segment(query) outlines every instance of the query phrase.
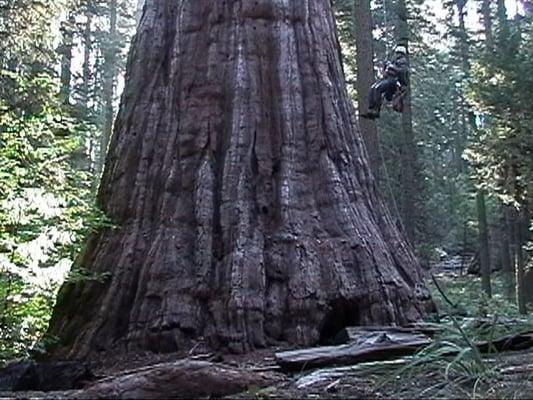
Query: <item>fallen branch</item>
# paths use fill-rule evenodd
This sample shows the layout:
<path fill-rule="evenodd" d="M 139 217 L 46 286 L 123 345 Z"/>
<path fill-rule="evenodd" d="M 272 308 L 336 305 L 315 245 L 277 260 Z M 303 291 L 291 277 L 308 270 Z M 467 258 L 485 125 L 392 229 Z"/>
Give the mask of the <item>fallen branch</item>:
<path fill-rule="evenodd" d="M 501 373 L 499 374 L 506 375 L 528 374 L 527 375 L 533 374 L 533 365 L 523 365 L 519 366 L 512 366 L 505 368 L 499 372 Z"/>
<path fill-rule="evenodd" d="M 319 369 L 299 377 L 295 382 L 295 386 L 300 389 L 323 384 L 340 378 L 355 377 L 360 377 L 378 371 L 388 371 L 397 369 L 402 366 L 406 365 L 408 361 L 407 359 L 396 359 L 398 360 L 386 361 L 382 361 L 378 363 L 367 363 L 356 365 Z"/>

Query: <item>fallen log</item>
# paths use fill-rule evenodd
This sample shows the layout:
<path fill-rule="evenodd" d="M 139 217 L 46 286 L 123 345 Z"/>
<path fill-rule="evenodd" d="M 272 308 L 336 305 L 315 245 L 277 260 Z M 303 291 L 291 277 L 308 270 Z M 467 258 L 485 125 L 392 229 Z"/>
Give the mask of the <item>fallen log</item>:
<path fill-rule="evenodd" d="M 381 361 L 414 354 L 419 349 L 432 343 L 432 341 L 427 338 L 399 344 L 393 343 L 380 343 L 361 345 L 357 343 L 353 343 L 336 346 L 327 346 L 291 351 L 282 352 L 276 354 L 276 361 L 283 371 L 287 372 L 302 371 L 302 370 L 336 365 L 348 365 L 371 361 Z"/>
<path fill-rule="evenodd" d="M 263 373 L 252 372 L 237 368 L 205 361 L 182 360 L 177 362 L 160 364 L 122 373 L 121 375 L 107 378 L 97 382 L 84 389 L 71 392 L 67 397 L 79 399 L 125 398 L 130 399 L 179 399 L 220 397 L 243 392 L 252 387 L 266 386 L 272 381 L 272 377 Z"/>
<path fill-rule="evenodd" d="M 530 331 L 521 333 L 505 336 L 495 340 L 488 342 L 490 341 L 477 342 L 476 346 L 481 353 L 513 351 L 524 350 L 533 347 L 533 331 Z"/>
<path fill-rule="evenodd" d="M 84 383 L 94 378 L 87 364 L 75 361 L 50 362 L 38 363 L 34 361 L 29 360 L 9 364 L 5 367 L 0 369 L 0 391 L 29 391 L 33 390 L 50 391 L 75 389 L 83 386 Z"/>
<path fill-rule="evenodd" d="M 405 343 L 420 339 L 426 339 L 433 336 L 441 330 L 434 326 L 430 325 L 413 325 L 400 327 L 394 326 L 389 327 L 375 326 L 363 326 L 345 327 L 335 336 L 335 344 L 357 343 L 361 344 L 374 343 L 377 341 L 387 341 L 393 343 Z"/>
<path fill-rule="evenodd" d="M 281 352 L 275 354 L 276 361 L 283 371 L 288 372 L 302 371 L 308 369 L 333 366 L 351 365 L 371 361 L 382 361 L 410 355 L 432 343 L 432 339 L 418 334 L 392 334 L 377 330 L 372 332 L 367 332 L 366 340 L 362 332 L 357 341 L 351 343 L 335 346 L 328 346 Z M 524 333 L 505 336 L 492 341 L 484 341 L 473 343 L 481 353 L 521 350 L 533 347 L 533 332 L 524 332 Z M 458 352 L 450 352 L 448 356 L 454 356 Z M 383 340 L 376 340 L 376 335 L 380 338 Z"/>

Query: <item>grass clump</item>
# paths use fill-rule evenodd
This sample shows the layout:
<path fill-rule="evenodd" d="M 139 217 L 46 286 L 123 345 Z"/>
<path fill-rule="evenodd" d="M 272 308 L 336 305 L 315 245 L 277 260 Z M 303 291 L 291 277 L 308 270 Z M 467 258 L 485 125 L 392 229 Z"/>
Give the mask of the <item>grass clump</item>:
<path fill-rule="evenodd" d="M 533 372 L 522 366 L 529 364 L 533 356 L 533 352 L 513 352 L 499 353 L 494 350 L 482 355 L 475 343 L 483 341 L 491 342 L 500 337 L 533 330 L 533 319 L 519 314 L 516 305 L 504 296 L 496 295 L 489 299 L 482 292 L 479 278 L 470 276 L 452 278 L 437 278 L 436 284 L 440 286 L 440 291 L 433 285 L 434 297 L 440 312 L 437 323 L 431 323 L 440 330 L 430 345 L 424 348 L 408 359 L 404 365 L 391 373 L 379 383 L 378 388 L 395 393 L 398 398 L 466 398 L 470 399 L 487 398 L 529 398 L 533 392 Z M 497 274 L 493 279 L 495 292 L 500 293 L 505 284 Z"/>

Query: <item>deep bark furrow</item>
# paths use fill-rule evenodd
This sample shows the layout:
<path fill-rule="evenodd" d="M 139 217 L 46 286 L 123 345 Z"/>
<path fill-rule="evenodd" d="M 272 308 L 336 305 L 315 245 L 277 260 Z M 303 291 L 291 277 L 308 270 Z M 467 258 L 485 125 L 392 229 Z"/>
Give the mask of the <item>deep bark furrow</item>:
<path fill-rule="evenodd" d="M 148 0 L 129 59 L 126 85 L 99 194 L 101 205 L 117 226 L 93 236 L 90 249 L 80 259 L 80 265 L 90 271 L 109 272 L 112 276 L 103 282 L 85 282 L 64 287 L 50 330 L 62 339 L 57 355 L 81 356 L 98 349 L 109 349 L 171 351 L 188 346 L 201 336 L 214 346 L 225 346 L 234 351 L 245 351 L 282 340 L 304 345 L 312 345 L 343 324 L 402 323 L 423 315 L 422 299 L 413 294 L 422 281 L 417 263 L 377 193 L 346 91 L 330 2 L 321 0 L 176 0 Z"/>

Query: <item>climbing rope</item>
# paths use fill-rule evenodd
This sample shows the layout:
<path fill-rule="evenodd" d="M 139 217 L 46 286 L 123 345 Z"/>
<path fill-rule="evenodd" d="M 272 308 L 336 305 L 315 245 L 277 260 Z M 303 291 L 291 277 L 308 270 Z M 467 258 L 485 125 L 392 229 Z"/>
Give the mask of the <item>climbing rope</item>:
<path fill-rule="evenodd" d="M 383 0 L 384 23 L 384 30 L 383 28 L 385 39 L 385 55 L 387 60 L 389 56 L 389 44 L 388 46 L 389 41 L 387 35 L 388 37 L 388 19 L 387 4 L 387 0 Z"/>
<path fill-rule="evenodd" d="M 433 282 L 435 286 L 443 298 L 453 309 L 457 309 L 458 308 L 458 304 L 453 303 L 449 298 L 441 287 L 436 278 L 434 274 L 432 272 L 431 277 Z"/>
<path fill-rule="evenodd" d="M 398 221 L 401 228 L 404 233 L 406 232 L 405 228 L 399 209 L 390 181 L 390 177 L 386 163 L 384 158 L 383 153 L 380 148 L 379 154 L 380 153 L 381 162 L 385 174 L 386 186 L 389 192 L 389 195 L 392 200 L 393 204 L 396 220 L 398 224 Z"/>

